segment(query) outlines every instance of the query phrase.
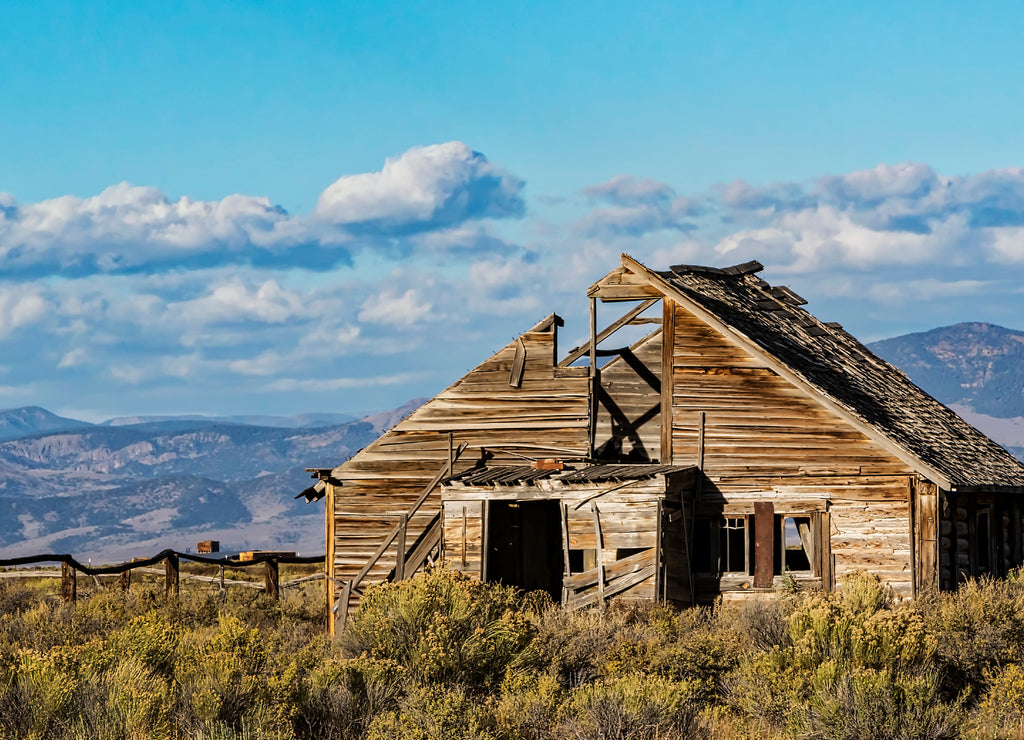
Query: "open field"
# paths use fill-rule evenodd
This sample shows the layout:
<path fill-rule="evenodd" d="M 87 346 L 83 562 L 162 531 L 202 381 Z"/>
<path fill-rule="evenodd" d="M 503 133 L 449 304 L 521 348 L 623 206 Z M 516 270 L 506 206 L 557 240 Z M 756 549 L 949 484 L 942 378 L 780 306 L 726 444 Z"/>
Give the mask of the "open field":
<path fill-rule="evenodd" d="M 842 594 L 783 592 L 772 602 L 679 612 L 659 605 L 615 606 L 604 612 L 564 612 L 543 596 L 470 581 L 442 570 L 370 590 L 338 640 L 324 636 L 323 581 L 310 581 L 286 590 L 276 602 L 256 588 L 220 589 L 217 583 L 183 581 L 178 597 L 164 597 L 162 579 L 133 583 L 130 591 L 81 587 L 77 604 L 64 606 L 52 579 L 0 579 L 0 738 L 203 738 L 530 739 L 718 737 L 903 738 L 1024 737 L 1024 579 L 965 584 L 957 594 L 928 597 L 915 603 L 894 602 L 871 576 L 859 576 L 845 583 Z M 288 566 L 290 579 L 312 566 Z"/>

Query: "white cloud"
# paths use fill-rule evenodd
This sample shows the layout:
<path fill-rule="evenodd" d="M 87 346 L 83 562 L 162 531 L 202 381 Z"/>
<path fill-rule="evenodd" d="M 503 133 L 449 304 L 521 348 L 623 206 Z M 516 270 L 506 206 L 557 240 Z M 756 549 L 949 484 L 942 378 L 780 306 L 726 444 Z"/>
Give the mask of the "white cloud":
<path fill-rule="evenodd" d="M 362 322 L 400 326 L 408 326 L 433 319 L 432 313 L 433 304 L 423 299 L 415 288 L 411 288 L 400 294 L 391 288 L 387 288 L 381 292 L 369 298 L 362 305 L 357 318 Z"/>
<path fill-rule="evenodd" d="M 583 193 L 586 197 L 592 200 L 601 200 L 620 206 L 633 206 L 667 202 L 675 195 L 674 190 L 666 183 L 651 179 L 639 179 L 631 175 L 620 174 L 602 183 L 584 188 Z"/>
<path fill-rule="evenodd" d="M 14 330 L 37 322 L 43 318 L 52 308 L 39 291 L 29 286 L 6 286 L 0 285 L 0 336 L 7 334 Z"/>
<path fill-rule="evenodd" d="M 240 321 L 244 320 L 268 323 L 282 323 L 309 313 L 302 297 L 282 289 L 275 280 L 268 280 L 256 286 L 246 284 L 242 279 L 238 278 L 215 285 L 208 294 L 192 300 L 171 304 L 168 308 L 190 321 L 205 323 Z"/>
<path fill-rule="evenodd" d="M 461 142 L 454 141 L 443 144 L 411 148 L 400 156 L 387 159 L 382 171 L 344 176 L 325 189 L 319 199 L 315 214 L 326 221 L 352 228 L 385 232 L 404 227 L 418 228 L 457 224 L 473 218 L 520 216 L 525 207 L 519 193 L 524 183 L 489 162 L 481 153 L 474 151 Z"/>
<path fill-rule="evenodd" d="M 321 392 L 342 390 L 347 389 L 397 385 L 409 382 L 418 376 L 413 373 L 401 373 L 392 375 L 361 378 L 300 379 L 290 378 L 282 378 L 265 386 L 265 390 L 272 391 L 288 391 Z"/>
<path fill-rule="evenodd" d="M 519 217 L 526 209 L 521 194 L 523 183 L 459 141 L 415 148 L 386 161 L 382 171 L 342 176 L 322 192 L 314 215 L 292 215 L 266 197 L 232 194 L 215 201 L 199 201 L 186 196 L 173 200 L 157 188 L 120 183 L 86 198 L 68 195 L 34 203 L 18 204 L 12 195 L 0 193 L 0 277 L 70 276 L 151 273 L 175 269 L 206 269 L 220 265 L 302 266 L 319 269 L 350 263 L 353 250 L 392 247 L 388 240 L 428 231 L 442 231 L 477 219 Z"/>
<path fill-rule="evenodd" d="M 69 368 L 79 366 L 86 362 L 88 354 L 84 348 L 80 347 L 69 351 L 64 354 L 58 363 L 57 368 Z"/>

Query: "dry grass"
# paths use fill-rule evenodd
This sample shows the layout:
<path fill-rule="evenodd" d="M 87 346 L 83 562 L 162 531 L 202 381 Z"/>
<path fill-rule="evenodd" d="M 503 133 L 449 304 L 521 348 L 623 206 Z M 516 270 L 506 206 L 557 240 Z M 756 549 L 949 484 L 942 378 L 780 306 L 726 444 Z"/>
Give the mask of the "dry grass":
<path fill-rule="evenodd" d="M 542 599 L 438 571 L 368 593 L 348 632 L 333 644 L 323 634 L 322 582 L 307 583 L 274 602 L 256 590 L 184 585 L 180 597 L 166 601 L 158 583 L 89 593 L 83 584 L 78 605 L 69 608 L 39 585 L 0 582 L 0 739 L 125 738 L 288 739 L 297 738 L 485 738 L 517 740 L 713 738 L 878 738 L 1024 737 L 1024 585 L 1019 578 L 971 583 L 956 594 L 935 596 L 914 604 L 894 603 L 874 578 L 860 575 L 839 594 L 784 594 L 768 604 L 682 611 L 654 605 L 621 605 L 601 612 L 564 612 Z"/>

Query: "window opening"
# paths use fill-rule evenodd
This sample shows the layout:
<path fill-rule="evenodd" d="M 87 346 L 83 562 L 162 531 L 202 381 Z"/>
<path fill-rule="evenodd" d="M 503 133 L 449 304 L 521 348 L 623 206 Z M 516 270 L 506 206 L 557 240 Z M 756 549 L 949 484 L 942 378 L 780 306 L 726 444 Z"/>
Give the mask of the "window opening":
<path fill-rule="evenodd" d="M 791 572 L 811 571 L 811 555 L 813 548 L 810 517 L 777 516 L 776 521 L 779 546 L 776 555 L 776 574 Z"/>
<path fill-rule="evenodd" d="M 720 570 L 724 573 L 749 573 L 749 535 L 746 517 L 725 517 L 721 526 L 720 547 Z"/>
<path fill-rule="evenodd" d="M 976 548 L 977 572 L 991 572 L 990 550 L 991 540 L 991 522 L 990 513 L 987 507 L 981 508 L 976 512 Z"/>

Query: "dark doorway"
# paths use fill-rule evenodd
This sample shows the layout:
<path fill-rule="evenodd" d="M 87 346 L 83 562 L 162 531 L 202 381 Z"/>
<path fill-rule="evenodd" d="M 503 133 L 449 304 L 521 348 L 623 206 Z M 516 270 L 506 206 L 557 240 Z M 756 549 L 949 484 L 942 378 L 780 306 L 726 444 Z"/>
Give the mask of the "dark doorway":
<path fill-rule="evenodd" d="M 488 503 L 487 546 L 487 566 L 486 581 L 497 581 L 527 590 L 542 590 L 550 594 L 557 602 L 561 597 L 563 562 L 560 511 L 556 499 L 524 502 L 492 501 Z"/>

